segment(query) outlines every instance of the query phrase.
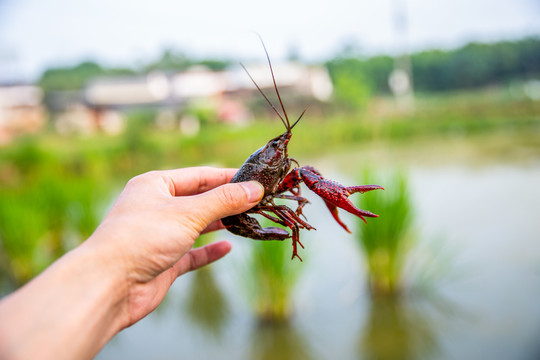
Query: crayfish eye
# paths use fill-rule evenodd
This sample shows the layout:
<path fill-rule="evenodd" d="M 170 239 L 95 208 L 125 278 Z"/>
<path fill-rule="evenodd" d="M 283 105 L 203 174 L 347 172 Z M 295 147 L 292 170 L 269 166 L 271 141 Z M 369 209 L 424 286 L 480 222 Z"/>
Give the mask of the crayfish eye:
<path fill-rule="evenodd" d="M 271 146 L 277 148 L 279 146 L 279 142 L 277 140 L 273 140 L 275 141 L 272 141 Z"/>

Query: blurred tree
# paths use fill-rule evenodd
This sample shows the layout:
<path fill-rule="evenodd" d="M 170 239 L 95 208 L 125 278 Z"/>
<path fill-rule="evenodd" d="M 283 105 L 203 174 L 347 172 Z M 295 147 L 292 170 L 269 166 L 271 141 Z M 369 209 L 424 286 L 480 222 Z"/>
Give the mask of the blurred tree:
<path fill-rule="evenodd" d="M 540 37 L 532 37 L 515 41 L 505 41 L 491 44 L 475 43 L 470 43 L 460 48 L 452 50 L 430 50 L 412 54 L 413 80 L 416 90 L 423 91 L 444 91 L 471 88 L 504 83 L 516 79 L 522 80 L 540 75 Z M 393 68 L 393 61 L 391 56 L 377 56 L 369 58 L 363 58 L 357 48 L 347 45 L 340 54 L 326 63 L 336 89 L 336 97 L 348 102 L 358 99 L 361 84 L 375 94 L 389 94 L 388 78 Z"/>
<path fill-rule="evenodd" d="M 234 63 L 232 60 L 209 59 L 204 59 L 206 60 L 201 60 L 197 62 L 200 65 L 202 65 L 210 69 L 215 71 L 219 71 L 224 70 L 230 66 Z"/>
<path fill-rule="evenodd" d="M 342 105 L 355 110 L 363 108 L 369 99 L 371 90 L 365 75 L 362 61 L 355 58 L 349 57 L 347 58 L 339 58 L 327 63 L 329 71 L 334 87 L 334 92 L 336 100 Z"/>
<path fill-rule="evenodd" d="M 195 65 L 202 65 L 212 70 L 216 71 L 223 70 L 229 66 L 232 62 L 231 60 L 221 59 L 196 59 L 192 58 L 180 51 L 167 48 L 159 59 L 144 66 L 143 68 L 145 72 L 156 70 L 167 71 L 183 71 Z"/>
<path fill-rule="evenodd" d="M 143 67 L 145 71 L 153 71 L 157 70 L 168 71 L 178 71 L 185 70 L 190 67 L 193 63 L 184 53 L 170 49 L 164 51 L 161 57 L 157 60 L 148 64 Z"/>
<path fill-rule="evenodd" d="M 127 75 L 134 74 L 134 71 L 126 68 L 111 68 L 107 69 L 92 61 L 87 61 L 73 67 L 66 67 L 52 68 L 45 71 L 42 75 L 38 83 L 43 88 L 45 92 L 52 91 L 78 90 L 83 88 L 88 81 L 98 76 L 113 75 Z"/>
<path fill-rule="evenodd" d="M 382 55 L 369 58 L 363 64 L 364 72 L 372 90 L 374 93 L 385 94 L 389 94 L 390 90 L 388 84 L 388 78 L 393 69 L 394 65 L 394 61 L 393 57 L 389 56 Z"/>
<path fill-rule="evenodd" d="M 540 74 L 540 38 L 529 38 L 512 42 L 506 41 L 492 44 L 470 43 L 458 49 L 447 51 L 434 50 L 422 52 L 413 55 L 412 59 L 414 71 L 414 82 L 417 89 L 421 91 L 435 91 L 471 88 L 507 82 L 513 79 L 526 79 Z"/>

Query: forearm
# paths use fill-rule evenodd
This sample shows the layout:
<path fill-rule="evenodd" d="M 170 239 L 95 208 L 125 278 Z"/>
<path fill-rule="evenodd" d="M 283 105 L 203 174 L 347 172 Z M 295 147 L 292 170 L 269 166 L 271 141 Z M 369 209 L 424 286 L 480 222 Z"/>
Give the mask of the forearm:
<path fill-rule="evenodd" d="M 126 325 L 126 316 L 123 304 L 126 298 L 127 286 L 126 280 L 122 278 L 122 271 L 113 259 L 108 259 L 86 244 L 67 254 L 24 287 L 4 299 L 0 303 L 0 359 L 28 359 L 32 358 L 49 359 L 81 359 L 93 357 L 107 341 Z"/>

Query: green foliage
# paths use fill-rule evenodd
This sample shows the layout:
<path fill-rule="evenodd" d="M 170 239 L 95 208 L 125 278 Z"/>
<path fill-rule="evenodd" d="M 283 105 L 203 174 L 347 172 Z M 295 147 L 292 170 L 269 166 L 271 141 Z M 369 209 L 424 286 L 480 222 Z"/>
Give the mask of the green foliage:
<path fill-rule="evenodd" d="M 31 194 L 22 194 L 18 192 L 1 190 L 0 195 L 0 224 L 0 245 L 3 256 L 0 260 L 4 276 L 13 284 L 21 284 L 27 281 L 41 270 L 52 258 L 44 238 L 48 230 L 46 215 L 43 211 L 34 205 Z"/>
<path fill-rule="evenodd" d="M 513 42 L 506 41 L 492 44 L 470 43 L 458 49 L 449 51 L 426 51 L 412 55 L 413 73 L 413 79 L 416 89 L 420 91 L 435 91 L 472 88 L 498 83 L 504 83 L 516 78 L 523 79 L 540 74 L 540 38 L 529 38 Z"/>
<path fill-rule="evenodd" d="M 358 219 L 360 229 L 358 238 L 360 247 L 367 260 L 372 291 L 376 294 L 397 294 L 400 290 L 402 272 L 407 251 L 407 247 L 411 239 L 410 234 L 412 219 L 412 206 L 408 190 L 407 179 L 404 174 L 395 174 L 388 178 L 377 178 L 367 171 L 361 182 L 367 184 L 380 184 L 385 187 L 386 191 L 369 192 L 361 197 L 358 206 L 380 215 L 377 219 L 370 219 L 367 225 Z"/>
<path fill-rule="evenodd" d="M 0 230 L 0 249 L 7 257 L 2 267 L 7 269 L 12 282 L 19 284 L 24 283 L 41 271 L 47 265 L 87 237 L 94 231 L 103 215 L 102 208 L 107 192 L 99 187 L 99 183 L 94 180 L 82 178 L 66 178 L 66 174 L 59 173 L 55 174 L 39 174 L 30 181 L 26 180 L 23 186 L 4 189 L 0 192 L 0 221 L 3 225 Z M 75 244 L 69 239 L 71 234 L 76 234 Z"/>
<path fill-rule="evenodd" d="M 53 261 L 88 236 L 94 231 L 103 215 L 102 208 L 104 201 L 108 199 L 110 191 L 104 185 L 99 173 L 94 172 L 97 168 L 90 166 L 83 166 L 49 149 L 45 149 L 35 140 L 24 140 L 21 145 L 9 149 L 0 159 L 0 173 L 2 174 L 0 192 L 0 250 L 5 256 L 0 258 L 0 267 L 3 271 L 3 277 L 7 277 L 12 284 L 19 285 L 25 283 Z"/>
<path fill-rule="evenodd" d="M 361 65 L 365 75 L 365 79 L 368 83 L 370 88 L 373 93 L 382 94 L 390 94 L 391 92 L 388 83 L 388 78 L 394 67 L 394 59 L 389 56 L 381 55 L 379 56 L 371 57 L 363 61 Z"/>
<path fill-rule="evenodd" d="M 332 61 L 327 64 L 334 87 L 334 96 L 339 103 L 352 109 L 360 109 L 366 106 L 368 100 L 370 95 L 370 88 L 366 79 L 367 77 L 364 71 L 363 62 L 354 58 L 339 58 Z"/>
<path fill-rule="evenodd" d="M 212 59 L 204 59 L 198 61 L 198 64 L 206 67 L 214 71 L 219 71 L 224 70 L 229 67 L 235 62 L 230 60 Z"/>
<path fill-rule="evenodd" d="M 197 101 L 189 105 L 184 111 L 185 114 L 190 115 L 197 119 L 203 126 L 218 122 L 218 115 L 216 111 L 215 106 L 211 103 L 207 101 Z"/>
<path fill-rule="evenodd" d="M 184 71 L 195 65 L 201 65 L 215 71 L 220 70 L 224 70 L 233 62 L 228 60 L 214 59 L 195 59 L 180 51 L 167 48 L 159 59 L 143 66 L 143 71 L 150 71 L 157 70 L 169 72 L 170 71 Z"/>
<path fill-rule="evenodd" d="M 362 76 L 354 76 L 345 72 L 334 74 L 334 79 L 335 95 L 336 99 L 354 109 L 360 109 L 366 106 L 369 98 L 370 92 L 365 81 Z"/>
<path fill-rule="evenodd" d="M 146 71 L 160 70 L 165 71 L 180 71 L 185 70 L 191 66 L 193 62 L 188 56 L 181 52 L 175 51 L 171 49 L 166 49 L 160 59 L 146 65 L 142 68 Z"/>

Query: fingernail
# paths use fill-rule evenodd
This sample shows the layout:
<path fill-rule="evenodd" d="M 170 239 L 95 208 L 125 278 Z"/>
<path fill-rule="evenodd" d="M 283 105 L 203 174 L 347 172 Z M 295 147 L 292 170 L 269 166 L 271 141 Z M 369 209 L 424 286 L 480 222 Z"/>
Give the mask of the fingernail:
<path fill-rule="evenodd" d="M 264 187 L 259 182 L 255 181 L 251 181 L 247 182 L 241 183 L 242 187 L 244 188 L 246 192 L 248 197 L 248 201 L 252 202 L 256 202 L 261 200 L 264 194 Z"/>

